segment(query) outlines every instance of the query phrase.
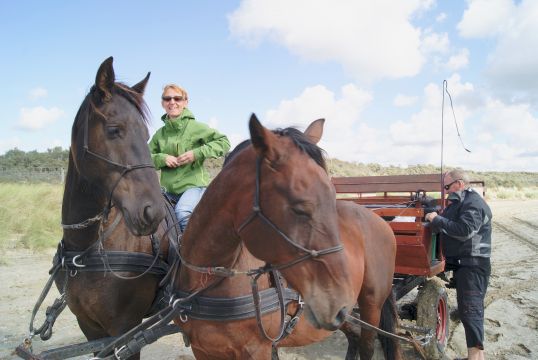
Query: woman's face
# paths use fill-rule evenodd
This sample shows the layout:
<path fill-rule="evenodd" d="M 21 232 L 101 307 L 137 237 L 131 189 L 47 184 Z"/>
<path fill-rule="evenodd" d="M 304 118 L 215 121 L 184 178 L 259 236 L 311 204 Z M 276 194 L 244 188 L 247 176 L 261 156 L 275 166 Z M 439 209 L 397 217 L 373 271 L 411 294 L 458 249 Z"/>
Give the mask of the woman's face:
<path fill-rule="evenodd" d="M 187 106 L 188 100 L 183 97 L 182 93 L 179 92 L 171 88 L 167 88 L 162 96 L 161 104 L 168 116 L 168 117 L 173 118 L 178 117 L 182 113 L 183 109 Z"/>

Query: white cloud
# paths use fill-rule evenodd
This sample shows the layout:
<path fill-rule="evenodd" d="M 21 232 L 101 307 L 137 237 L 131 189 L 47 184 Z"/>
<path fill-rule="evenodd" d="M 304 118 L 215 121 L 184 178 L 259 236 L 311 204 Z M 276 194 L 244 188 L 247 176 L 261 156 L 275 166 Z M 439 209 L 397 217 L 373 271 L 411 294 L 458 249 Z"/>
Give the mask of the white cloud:
<path fill-rule="evenodd" d="M 40 87 L 36 87 L 36 88 L 31 89 L 29 93 L 29 96 L 31 100 L 36 100 L 38 99 L 47 97 L 48 93 L 48 91 L 44 88 Z"/>
<path fill-rule="evenodd" d="M 447 33 L 438 34 L 438 33 L 426 32 L 424 36 L 422 41 L 421 48 L 424 53 L 447 53 L 449 49 L 450 43 Z"/>
<path fill-rule="evenodd" d="M 418 97 L 416 96 L 407 96 L 402 94 L 398 94 L 395 98 L 393 102 L 395 106 L 400 107 L 404 107 L 413 105 L 418 101 Z"/>
<path fill-rule="evenodd" d="M 479 38 L 493 36 L 502 31 L 510 21 L 510 17 L 514 10 L 514 6 L 512 0 L 468 0 L 468 7 L 464 12 L 462 20 L 457 26 L 461 36 L 473 38 Z"/>
<path fill-rule="evenodd" d="M 219 122 L 217 117 L 215 116 L 213 116 L 206 122 L 208 126 L 214 129 L 218 129 L 218 124 Z"/>
<path fill-rule="evenodd" d="M 442 23 L 446 20 L 447 16 L 447 14 L 443 12 L 439 14 L 436 18 L 436 22 L 441 23 Z"/>
<path fill-rule="evenodd" d="M 358 88 L 354 84 L 349 84 L 342 87 L 341 91 L 342 97 L 338 100 L 335 94 L 324 86 L 320 85 L 306 88 L 299 96 L 291 100 L 283 100 L 275 110 L 268 111 L 266 118 L 268 123 L 272 126 L 281 127 L 290 126 L 306 127 L 314 120 L 321 118 L 325 118 L 335 126 L 339 127 L 351 127 L 357 120 L 360 114 L 368 103 L 372 101 L 372 96 L 367 92 Z"/>
<path fill-rule="evenodd" d="M 321 85 L 307 88 L 295 98 L 282 101 L 276 108 L 269 111 L 261 120 L 269 128 L 293 126 L 303 129 L 312 121 L 319 118 L 326 118 L 324 132 L 320 146 L 326 150 L 329 157 L 349 161 L 388 165 L 441 164 L 441 140 L 443 140 L 443 159 L 445 167 L 456 166 L 476 170 L 507 170 L 538 171 L 538 144 L 534 139 L 538 131 L 538 118 L 533 116 L 528 105 L 505 104 L 501 100 L 487 97 L 471 83 L 462 81 L 460 75 L 455 74 L 447 79 L 449 91 L 453 101 L 455 120 L 448 96 L 445 94 L 444 125 L 441 120 L 441 108 L 443 91 L 442 84 L 427 84 L 420 98 L 421 109 L 407 118 L 383 119 L 389 121 L 369 121 L 362 114 L 374 101 L 371 94 L 351 84 L 343 87 L 338 94 Z M 420 99 L 400 94 L 395 99 L 395 103 L 403 104 Z M 465 151 L 464 146 L 470 149 L 471 153 Z"/>
<path fill-rule="evenodd" d="M 44 128 L 46 126 L 53 123 L 57 120 L 64 115 L 64 111 L 56 107 L 48 108 L 40 106 L 32 108 L 22 108 L 20 111 L 20 117 L 18 123 L 18 127 L 27 130 L 33 131 Z"/>
<path fill-rule="evenodd" d="M 425 61 L 421 49 L 421 31 L 410 23 L 410 19 L 414 14 L 432 6 L 432 1 L 393 1 L 389 0 L 369 1 L 339 1 L 333 2 L 305 0 L 290 1 L 284 0 L 243 0 L 238 9 L 228 16 L 231 34 L 247 44 L 256 45 L 266 38 L 284 46 L 291 52 L 307 60 L 323 62 L 332 61 L 338 62 L 356 79 L 396 78 L 416 75 Z"/>
<path fill-rule="evenodd" d="M 538 76 L 538 54 L 537 50 L 538 44 L 538 2 L 534 0 L 523 0 L 515 4 L 510 0 L 476 0 L 470 2 L 458 27 L 461 36 L 472 38 L 494 37 L 497 41 L 495 50 L 489 56 L 488 63 L 485 73 L 498 93 L 502 93 L 507 100 L 518 100 L 538 102 L 538 98 L 535 94 L 538 89 L 538 84 L 535 80 Z"/>
<path fill-rule="evenodd" d="M 469 63 L 469 50 L 465 48 L 463 48 L 457 53 L 451 56 L 450 57 L 445 66 L 448 70 L 453 71 L 459 70 L 466 67 Z"/>
<path fill-rule="evenodd" d="M 358 161 L 366 158 L 363 152 L 379 148 L 376 143 L 377 133 L 375 129 L 369 127 L 361 121 L 361 114 L 372 100 L 371 94 L 351 84 L 342 87 L 340 97 L 322 85 L 307 88 L 297 97 L 291 100 L 283 100 L 276 109 L 268 111 L 263 122 L 268 124 L 268 128 L 294 126 L 303 130 L 314 120 L 321 118 L 326 118 L 323 137 L 319 145 L 328 152 L 329 157 L 339 158 L 343 160 Z"/>

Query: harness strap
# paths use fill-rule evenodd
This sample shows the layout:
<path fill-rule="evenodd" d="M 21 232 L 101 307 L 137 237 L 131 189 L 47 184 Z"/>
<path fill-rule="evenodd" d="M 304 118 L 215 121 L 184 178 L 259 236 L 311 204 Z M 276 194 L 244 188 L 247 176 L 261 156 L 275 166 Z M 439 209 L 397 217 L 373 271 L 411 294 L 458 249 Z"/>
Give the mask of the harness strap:
<path fill-rule="evenodd" d="M 29 328 L 29 338 L 27 339 L 29 342 L 34 335 L 39 334 L 43 340 L 48 340 L 52 334 L 52 328 L 57 317 L 65 307 L 66 303 L 65 296 L 65 290 L 61 295 L 54 303 L 53 306 L 48 308 L 45 321 L 38 329 L 34 328 L 34 321 L 37 313 L 48 293 L 61 268 L 61 264 L 56 264 L 51 270 L 51 274 L 36 303 L 34 306 L 31 316 Z"/>
<path fill-rule="evenodd" d="M 240 320 L 256 317 L 256 306 L 252 295 L 248 295 L 231 298 L 220 298 L 199 296 L 188 302 L 184 302 L 178 305 L 182 313 L 194 319 L 200 320 L 223 321 Z M 259 312 L 263 315 L 273 312 L 279 309 L 280 305 L 279 297 L 275 288 L 269 288 L 259 292 Z M 299 300 L 299 295 L 294 289 L 285 288 L 283 291 L 283 299 L 285 306 L 291 302 Z M 176 295 L 181 298 L 191 294 L 183 291 L 176 291 Z"/>
<path fill-rule="evenodd" d="M 64 251 L 62 258 L 67 269 L 83 272 L 103 272 L 105 269 L 115 271 L 136 272 L 160 275 L 165 275 L 169 269 L 169 265 L 158 257 L 143 253 L 136 253 L 124 251 L 112 251 L 106 250 L 106 266 L 103 255 L 93 251 L 82 258 L 79 256 L 84 252 L 70 251 Z"/>

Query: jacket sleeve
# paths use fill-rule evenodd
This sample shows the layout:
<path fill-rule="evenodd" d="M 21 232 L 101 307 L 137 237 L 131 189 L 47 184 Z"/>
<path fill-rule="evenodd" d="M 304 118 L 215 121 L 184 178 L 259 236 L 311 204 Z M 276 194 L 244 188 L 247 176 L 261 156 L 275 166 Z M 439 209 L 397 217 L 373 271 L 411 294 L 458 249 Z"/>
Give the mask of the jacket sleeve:
<path fill-rule="evenodd" d="M 148 145 L 149 147 L 150 152 L 152 160 L 156 168 L 159 169 L 166 167 L 166 163 L 165 161 L 167 154 L 161 152 L 159 144 L 160 132 L 161 131 L 157 131 L 151 139 Z"/>
<path fill-rule="evenodd" d="M 200 139 L 201 145 L 193 150 L 195 157 L 196 161 L 202 161 L 208 158 L 218 158 L 223 156 L 229 151 L 230 147 L 230 143 L 228 139 L 225 135 L 221 133 L 216 130 L 206 126 L 204 130 Z"/>
<path fill-rule="evenodd" d="M 458 219 L 454 220 L 450 220 L 442 216 L 437 216 L 432 220 L 432 225 L 448 236 L 455 239 L 463 242 L 473 237 L 480 229 L 484 221 L 484 209 L 482 209 L 476 201 L 471 201 L 467 203 L 464 202 L 460 211 Z"/>

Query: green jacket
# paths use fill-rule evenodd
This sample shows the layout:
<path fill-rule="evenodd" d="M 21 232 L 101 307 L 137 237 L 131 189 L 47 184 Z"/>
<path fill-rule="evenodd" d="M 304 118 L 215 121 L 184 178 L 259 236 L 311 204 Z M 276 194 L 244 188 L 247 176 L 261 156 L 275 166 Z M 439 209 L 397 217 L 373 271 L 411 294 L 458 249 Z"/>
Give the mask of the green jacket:
<path fill-rule="evenodd" d="M 222 157 L 228 152 L 230 145 L 228 138 L 224 135 L 204 124 L 196 121 L 191 111 L 185 108 L 178 118 L 170 120 L 165 113 L 161 118 L 164 124 L 154 135 L 149 143 L 149 147 L 152 159 L 156 168 L 161 170 L 161 184 L 170 193 L 177 195 L 182 193 L 189 188 L 207 186 L 210 180 L 209 175 L 203 166 L 204 159 Z M 177 156 L 192 149 L 196 160 L 192 163 L 174 168 L 167 167 L 165 161 L 167 155 Z"/>

